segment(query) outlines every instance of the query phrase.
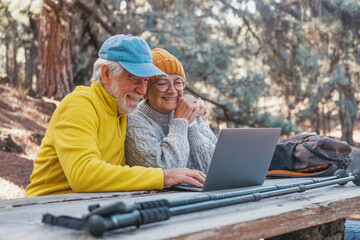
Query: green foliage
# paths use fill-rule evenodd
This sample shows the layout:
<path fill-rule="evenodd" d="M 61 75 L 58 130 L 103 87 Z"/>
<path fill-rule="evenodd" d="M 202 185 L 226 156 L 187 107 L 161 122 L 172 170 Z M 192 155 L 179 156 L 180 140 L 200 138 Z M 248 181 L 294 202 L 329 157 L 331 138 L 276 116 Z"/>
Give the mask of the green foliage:
<path fill-rule="evenodd" d="M 255 118 L 259 126 L 266 127 L 280 127 L 282 130 L 282 134 L 287 135 L 292 134 L 290 133 L 298 134 L 300 133 L 298 129 L 291 124 L 291 123 L 284 120 L 283 118 L 275 117 L 272 116 L 267 113 L 265 113 L 260 115 Z"/>

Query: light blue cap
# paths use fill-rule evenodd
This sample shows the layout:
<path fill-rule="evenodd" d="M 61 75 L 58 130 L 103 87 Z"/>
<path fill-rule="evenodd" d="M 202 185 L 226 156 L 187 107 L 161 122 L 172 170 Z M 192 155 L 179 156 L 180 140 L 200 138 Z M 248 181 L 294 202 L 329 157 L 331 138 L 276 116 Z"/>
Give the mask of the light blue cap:
<path fill-rule="evenodd" d="M 153 66 L 152 59 L 152 54 L 150 49 L 148 45 L 142 38 L 136 37 L 129 35 L 116 35 L 111 37 L 105 41 L 100 49 L 98 54 L 99 58 L 105 59 L 118 62 L 129 72 L 134 75 L 140 77 L 150 77 L 160 75 L 168 76 L 154 65 Z"/>

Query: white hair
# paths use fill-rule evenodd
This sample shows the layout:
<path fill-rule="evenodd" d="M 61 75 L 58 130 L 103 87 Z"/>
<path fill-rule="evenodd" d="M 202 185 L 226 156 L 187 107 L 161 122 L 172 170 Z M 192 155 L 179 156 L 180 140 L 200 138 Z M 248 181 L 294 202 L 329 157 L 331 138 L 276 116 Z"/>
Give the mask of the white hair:
<path fill-rule="evenodd" d="M 116 77 L 120 75 L 123 71 L 124 68 L 117 62 L 99 58 L 95 61 L 94 65 L 93 72 L 91 79 L 92 82 L 96 81 L 99 84 L 101 84 L 101 67 L 104 65 L 108 66 L 108 67 L 113 75 Z"/>

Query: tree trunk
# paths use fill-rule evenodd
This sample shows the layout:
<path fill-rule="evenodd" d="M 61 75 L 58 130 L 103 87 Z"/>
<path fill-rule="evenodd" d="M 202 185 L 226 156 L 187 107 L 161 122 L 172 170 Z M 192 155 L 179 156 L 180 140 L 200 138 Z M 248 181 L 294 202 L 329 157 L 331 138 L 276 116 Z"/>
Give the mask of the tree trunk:
<path fill-rule="evenodd" d="M 18 71 L 16 57 L 17 59 L 17 26 L 15 20 L 12 24 L 13 40 L 13 65 L 12 80 L 12 84 L 14 88 L 18 88 Z"/>
<path fill-rule="evenodd" d="M 10 79 L 11 74 L 9 66 L 9 56 L 10 38 L 7 32 L 5 32 L 5 40 L 6 56 L 6 74 Z"/>
<path fill-rule="evenodd" d="M 132 18 L 131 11 L 131 4 L 132 0 L 126 0 L 126 17 L 128 22 L 130 22 Z"/>
<path fill-rule="evenodd" d="M 37 93 L 42 96 L 53 97 L 56 99 L 61 99 L 72 90 L 74 85 L 73 80 L 72 68 L 71 47 L 72 19 L 72 15 L 65 0 L 60 1 L 56 4 L 49 0 L 45 2 L 43 13 L 38 23 L 38 40 L 39 44 L 38 51 L 38 70 Z"/>
<path fill-rule="evenodd" d="M 316 134 L 320 134 L 320 116 L 319 109 L 318 105 L 317 105 L 314 110 L 314 129 L 316 133 Z"/>
<path fill-rule="evenodd" d="M 25 41 L 24 41 L 23 45 L 25 49 L 25 85 L 29 90 L 31 93 L 34 90 L 32 86 L 33 84 L 33 77 L 35 73 L 36 75 L 37 61 L 37 45 L 35 39 L 37 39 L 37 28 L 35 20 L 30 17 L 29 16 L 30 25 L 28 29 L 27 27 L 27 33 L 31 36 Z"/>
<path fill-rule="evenodd" d="M 339 111 L 339 115 L 341 126 L 341 130 L 342 134 L 341 139 L 343 141 L 345 141 L 350 145 L 354 146 L 353 135 L 353 119 L 350 115 L 349 110 L 349 108 L 351 108 L 348 101 L 344 99 L 340 102 Z M 341 95 L 343 94 L 341 93 L 340 93 Z"/>
<path fill-rule="evenodd" d="M 11 76 L 9 60 L 9 55 L 11 36 L 9 26 L 5 26 L 4 32 L 5 36 L 5 40 L 6 56 L 6 74 L 9 79 Z M 5 17 L 10 19 L 10 14 L 7 9 L 6 7 L 5 9 Z"/>
<path fill-rule="evenodd" d="M 31 43 L 27 42 L 24 44 L 25 52 L 25 87 L 31 89 L 32 83 L 31 63 L 30 52 L 31 51 L 29 47 L 27 46 L 30 45 L 31 47 Z"/>
<path fill-rule="evenodd" d="M 353 99 L 353 94 L 350 85 L 346 85 L 341 87 L 340 97 L 340 104 L 339 108 L 340 108 L 339 114 L 341 126 L 342 135 L 341 138 L 342 141 L 346 141 L 348 144 L 353 146 L 355 145 L 353 140 L 354 120 L 355 117 L 354 110 L 356 111 L 356 106 L 354 106 Z"/>

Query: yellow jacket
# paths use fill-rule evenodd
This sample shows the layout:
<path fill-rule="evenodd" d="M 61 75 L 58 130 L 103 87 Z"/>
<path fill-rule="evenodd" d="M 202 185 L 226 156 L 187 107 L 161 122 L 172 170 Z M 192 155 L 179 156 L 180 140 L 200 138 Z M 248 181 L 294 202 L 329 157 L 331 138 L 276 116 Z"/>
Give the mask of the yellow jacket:
<path fill-rule="evenodd" d="M 117 100 L 109 95 L 102 86 L 94 82 L 90 87 L 77 87 L 72 93 L 65 97 L 54 112 L 34 163 L 34 168 L 31 178 L 31 182 L 26 189 L 25 197 L 78 192 L 97 192 L 163 189 L 163 174 L 161 168 L 146 168 L 138 166 L 134 167 L 125 166 L 125 148 L 124 144 L 126 132 L 126 115 L 117 116 Z"/>

